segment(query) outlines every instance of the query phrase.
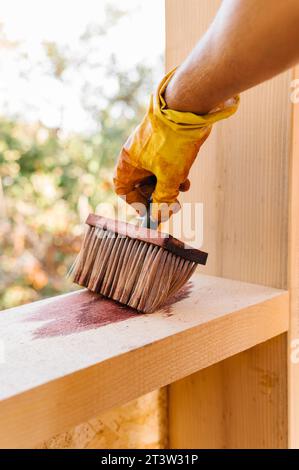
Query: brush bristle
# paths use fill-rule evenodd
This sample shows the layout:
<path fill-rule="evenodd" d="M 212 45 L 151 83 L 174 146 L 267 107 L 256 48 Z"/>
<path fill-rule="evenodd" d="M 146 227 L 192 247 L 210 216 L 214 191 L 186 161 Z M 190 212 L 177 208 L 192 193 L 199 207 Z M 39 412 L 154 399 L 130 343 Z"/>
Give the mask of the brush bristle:
<path fill-rule="evenodd" d="M 129 306 L 141 312 L 150 313 L 162 306 L 168 298 L 179 290 L 187 281 L 196 269 L 196 263 L 182 258 L 158 246 L 111 232 L 98 227 L 88 226 L 81 250 L 71 270 L 70 274 L 74 282 L 91 290 Z"/>

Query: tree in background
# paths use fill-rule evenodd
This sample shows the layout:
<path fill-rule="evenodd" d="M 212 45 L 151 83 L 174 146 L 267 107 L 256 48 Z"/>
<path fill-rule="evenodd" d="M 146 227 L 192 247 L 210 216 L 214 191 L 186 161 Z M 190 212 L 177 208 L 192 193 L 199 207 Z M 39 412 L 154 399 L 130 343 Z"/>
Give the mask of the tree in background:
<path fill-rule="evenodd" d="M 56 127 L 50 127 L 41 122 L 26 122 L 23 117 L 0 116 L 0 308 L 6 308 L 69 290 L 71 286 L 66 277 L 67 270 L 79 249 L 82 232 L 82 219 L 101 202 L 116 203 L 111 183 L 112 170 L 118 151 L 132 128 L 137 124 L 145 110 L 146 98 L 153 86 L 151 70 L 141 64 L 130 70 L 123 70 L 114 54 L 105 61 L 99 60 L 101 48 L 105 47 L 106 34 L 122 16 L 123 12 L 108 7 L 105 22 L 101 25 L 94 24 L 89 26 L 74 49 L 48 42 L 44 44 L 44 62 L 32 65 L 29 57 L 23 54 L 20 63 L 21 72 L 29 81 L 31 71 L 40 66 L 60 86 L 67 87 L 72 77 L 81 78 L 80 94 L 82 105 L 91 124 L 91 131 L 66 133 L 63 128 L 65 108 L 62 103 L 59 111 L 60 121 Z M 3 33 L 0 39 L 0 47 L 19 47 L 4 40 Z"/>

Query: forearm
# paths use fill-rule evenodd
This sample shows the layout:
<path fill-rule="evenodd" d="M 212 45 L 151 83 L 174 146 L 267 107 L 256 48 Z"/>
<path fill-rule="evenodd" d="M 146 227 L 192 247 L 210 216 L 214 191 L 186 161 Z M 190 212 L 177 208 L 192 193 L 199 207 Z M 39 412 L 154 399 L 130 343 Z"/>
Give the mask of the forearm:
<path fill-rule="evenodd" d="M 209 29 L 185 61 L 178 69 L 166 90 L 165 98 L 169 108 L 181 111 L 188 111 L 200 114 L 206 113 L 229 98 L 276 75 L 299 61 L 299 0 L 223 0 L 222 5 Z"/>

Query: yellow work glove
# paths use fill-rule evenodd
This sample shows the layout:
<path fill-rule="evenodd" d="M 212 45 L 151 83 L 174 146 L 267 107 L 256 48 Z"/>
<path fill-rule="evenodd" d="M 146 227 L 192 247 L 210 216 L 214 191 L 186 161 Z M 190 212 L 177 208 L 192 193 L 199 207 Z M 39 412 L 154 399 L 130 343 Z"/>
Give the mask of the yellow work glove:
<path fill-rule="evenodd" d="M 230 116 L 237 110 L 239 96 L 235 97 L 208 114 L 198 115 L 188 112 L 181 112 L 168 109 L 163 95 L 174 71 L 170 71 L 164 78 L 159 85 L 156 93 L 151 98 L 148 110 L 140 125 L 136 128 L 124 145 L 120 153 L 114 176 L 114 184 L 116 193 L 125 199 L 127 203 L 133 205 L 140 215 L 144 215 L 145 208 L 152 197 L 152 218 L 161 221 L 165 220 L 180 208 L 177 198 L 180 191 L 185 191 L 189 189 L 190 184 L 187 178 L 191 167 L 201 146 L 210 133 L 213 123 Z"/>

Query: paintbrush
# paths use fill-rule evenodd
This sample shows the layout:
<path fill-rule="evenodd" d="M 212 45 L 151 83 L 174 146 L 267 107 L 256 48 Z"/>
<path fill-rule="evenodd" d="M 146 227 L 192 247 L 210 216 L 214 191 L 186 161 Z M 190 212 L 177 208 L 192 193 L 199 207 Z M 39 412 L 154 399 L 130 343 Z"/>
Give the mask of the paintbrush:
<path fill-rule="evenodd" d="M 164 304 L 167 299 L 178 291 L 188 280 L 195 270 L 198 264 L 206 264 L 207 253 L 193 248 L 168 234 L 155 229 L 114 220 L 91 213 L 86 220 L 87 228 L 80 252 L 71 269 L 70 274 L 74 282 L 89 289 L 135 309 L 140 312 L 151 313 Z M 153 226 L 153 221 L 148 216 L 142 225 Z"/>

